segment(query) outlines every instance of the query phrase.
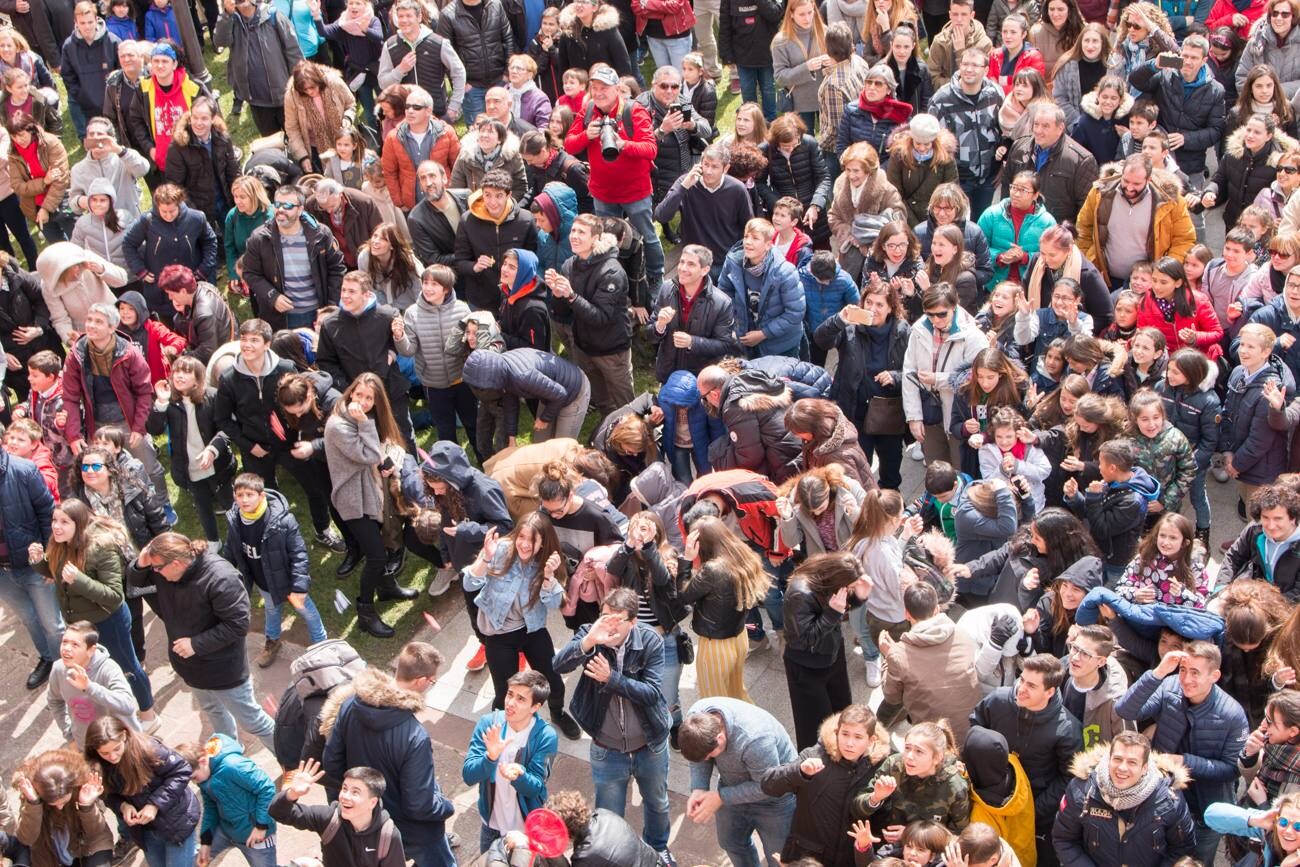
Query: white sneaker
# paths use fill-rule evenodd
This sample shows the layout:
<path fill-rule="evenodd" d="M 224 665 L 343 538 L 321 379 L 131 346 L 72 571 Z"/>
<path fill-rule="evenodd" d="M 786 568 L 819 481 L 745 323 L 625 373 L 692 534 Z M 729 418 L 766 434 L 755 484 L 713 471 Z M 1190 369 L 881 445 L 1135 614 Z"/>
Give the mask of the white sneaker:
<path fill-rule="evenodd" d="M 919 461 L 923 460 L 923 452 L 921 443 L 917 442 L 918 443 L 913 443 L 908 452 L 909 456 L 914 460 Z"/>
<path fill-rule="evenodd" d="M 451 583 L 457 574 L 456 570 L 444 568 L 438 570 L 433 581 L 428 588 L 428 594 L 432 597 L 440 596 L 448 590 Z"/>
<path fill-rule="evenodd" d="M 1226 462 L 1223 454 L 1219 453 L 1215 453 L 1212 457 L 1212 461 L 1210 471 L 1215 480 L 1221 483 L 1227 483 L 1230 477 L 1226 469 Z"/>
<path fill-rule="evenodd" d="M 875 688 L 880 686 L 881 680 L 881 665 L 879 657 L 875 659 L 865 661 L 866 672 L 866 683 L 869 688 Z"/>

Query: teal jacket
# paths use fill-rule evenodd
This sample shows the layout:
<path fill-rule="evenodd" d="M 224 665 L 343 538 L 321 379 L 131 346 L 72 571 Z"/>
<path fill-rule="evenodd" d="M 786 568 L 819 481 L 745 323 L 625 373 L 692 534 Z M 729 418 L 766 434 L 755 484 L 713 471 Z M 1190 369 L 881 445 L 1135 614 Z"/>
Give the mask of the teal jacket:
<path fill-rule="evenodd" d="M 547 798 L 547 782 L 558 747 L 558 739 L 554 727 L 534 713 L 533 726 L 526 744 L 516 755 L 516 762 L 524 767 L 524 772 L 512 782 L 522 815 L 526 816 L 533 810 L 542 806 Z M 484 824 L 488 823 L 494 801 L 498 763 L 488 758 L 484 742 L 484 734 L 488 728 L 503 726 L 505 719 L 504 711 L 496 710 L 482 717 L 474 728 L 462 770 L 462 776 L 465 784 L 479 784 L 478 808 Z"/>
<path fill-rule="evenodd" d="M 199 784 L 203 802 L 203 813 L 199 839 L 204 844 L 209 844 L 218 826 L 230 839 L 240 843 L 244 842 L 256 826 L 266 828 L 268 835 L 275 833 L 276 823 L 267 812 L 276 793 L 275 783 L 257 764 L 244 755 L 241 744 L 228 736 L 217 733 L 207 744 L 216 743 L 216 754 L 209 757 L 210 776 L 207 780 Z"/>
<path fill-rule="evenodd" d="M 988 241 L 990 255 L 994 261 L 995 268 L 992 278 L 985 289 L 990 290 L 1000 282 L 1007 279 L 1009 267 L 996 262 L 997 257 L 1017 243 L 1030 258 L 1039 251 L 1039 238 L 1044 231 L 1056 225 L 1057 221 L 1046 209 L 1040 200 L 1022 222 L 1018 241 L 1010 214 L 1010 203 L 1007 198 L 988 208 L 978 219 L 978 224 Z M 1027 263 L 1021 263 L 1022 281 L 1027 275 Z"/>

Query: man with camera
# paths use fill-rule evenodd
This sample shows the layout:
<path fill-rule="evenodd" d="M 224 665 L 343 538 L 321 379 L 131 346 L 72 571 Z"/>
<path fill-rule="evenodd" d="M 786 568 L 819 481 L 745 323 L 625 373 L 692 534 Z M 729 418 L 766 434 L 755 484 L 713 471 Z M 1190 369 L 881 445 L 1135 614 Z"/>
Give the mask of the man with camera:
<path fill-rule="evenodd" d="M 658 151 L 650 113 L 644 105 L 623 99 L 618 88 L 618 73 L 607 64 L 597 63 L 591 67 L 588 102 L 580 117 L 576 117 L 565 139 L 565 148 L 572 155 L 586 158 L 591 168 L 589 188 L 594 202 L 594 212 L 600 216 L 625 216 L 644 238 L 647 279 L 650 286 L 658 286 L 663 277 L 664 253 L 653 224 L 652 207 L 652 172 Z"/>

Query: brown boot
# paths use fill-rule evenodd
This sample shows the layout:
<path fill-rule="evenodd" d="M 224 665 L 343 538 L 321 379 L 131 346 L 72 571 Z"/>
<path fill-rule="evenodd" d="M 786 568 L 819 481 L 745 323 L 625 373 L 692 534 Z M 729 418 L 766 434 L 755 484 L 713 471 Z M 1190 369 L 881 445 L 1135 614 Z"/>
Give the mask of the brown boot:
<path fill-rule="evenodd" d="M 262 652 L 256 657 L 255 661 L 258 667 L 262 668 L 266 668 L 273 664 L 279 654 L 281 643 L 280 639 L 273 639 L 267 638 Z"/>

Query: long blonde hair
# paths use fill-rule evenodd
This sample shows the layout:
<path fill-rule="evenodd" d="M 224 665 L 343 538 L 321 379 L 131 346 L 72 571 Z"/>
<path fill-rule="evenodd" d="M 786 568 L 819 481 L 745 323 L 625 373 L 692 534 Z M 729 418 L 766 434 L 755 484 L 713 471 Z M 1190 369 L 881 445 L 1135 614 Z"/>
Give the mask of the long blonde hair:
<path fill-rule="evenodd" d="M 711 565 L 733 579 L 736 595 L 736 610 L 743 611 L 753 608 L 762 602 L 771 584 L 771 579 L 764 569 L 760 558 L 719 519 L 709 517 L 700 519 L 693 527 L 693 532 L 697 532 L 699 545 L 699 560 L 703 566 Z"/>
<path fill-rule="evenodd" d="M 807 3 L 813 6 L 814 14 L 811 29 L 812 37 L 811 52 L 809 56 L 816 56 L 826 53 L 825 34 L 825 25 L 820 11 L 817 6 L 815 0 L 790 0 L 786 7 L 780 32 L 787 40 L 802 49 L 802 44 L 798 37 L 793 19 L 794 12 L 803 4 Z"/>

